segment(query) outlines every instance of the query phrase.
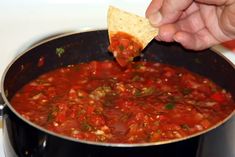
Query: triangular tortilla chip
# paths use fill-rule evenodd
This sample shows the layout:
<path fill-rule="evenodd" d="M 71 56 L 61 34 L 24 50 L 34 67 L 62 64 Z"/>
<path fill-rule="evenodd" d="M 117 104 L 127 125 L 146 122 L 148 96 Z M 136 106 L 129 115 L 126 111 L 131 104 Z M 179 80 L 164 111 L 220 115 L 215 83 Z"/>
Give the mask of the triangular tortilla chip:
<path fill-rule="evenodd" d="M 137 39 L 138 41 L 141 45 L 143 49 L 147 46 L 147 45 L 158 33 L 158 29 L 154 27 L 150 24 L 148 19 L 119 9 L 115 7 L 111 6 L 110 6 L 108 10 L 108 25 L 109 41 L 111 37 L 111 36 L 117 33 L 118 32 L 123 32 L 129 34 Z"/>

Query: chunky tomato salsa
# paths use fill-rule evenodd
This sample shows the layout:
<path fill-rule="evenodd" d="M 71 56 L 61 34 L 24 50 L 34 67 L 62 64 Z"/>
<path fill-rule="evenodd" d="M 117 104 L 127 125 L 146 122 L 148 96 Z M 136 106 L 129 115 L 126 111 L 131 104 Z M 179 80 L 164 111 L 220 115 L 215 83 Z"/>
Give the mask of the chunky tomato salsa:
<path fill-rule="evenodd" d="M 120 67 L 116 62 L 110 61 L 92 61 L 92 62 L 70 65 L 44 74 L 26 85 L 12 98 L 11 102 L 14 108 L 24 117 L 30 121 L 51 131 L 67 136 L 79 139 L 93 141 L 117 143 L 133 143 L 156 142 L 163 141 L 185 137 L 205 130 L 213 126 L 224 119 L 233 112 L 235 105 L 230 93 L 218 86 L 208 79 L 188 71 L 186 69 L 158 63 L 144 62 L 132 62 L 125 68 Z"/>
<path fill-rule="evenodd" d="M 134 57 L 139 56 L 142 49 L 143 49 L 141 45 L 135 38 L 128 34 L 123 32 L 119 32 L 111 36 L 110 42 L 110 46 L 108 47 L 109 51 L 113 53 L 114 55 L 114 56 L 119 64 L 124 67 L 125 66 L 132 61 Z"/>

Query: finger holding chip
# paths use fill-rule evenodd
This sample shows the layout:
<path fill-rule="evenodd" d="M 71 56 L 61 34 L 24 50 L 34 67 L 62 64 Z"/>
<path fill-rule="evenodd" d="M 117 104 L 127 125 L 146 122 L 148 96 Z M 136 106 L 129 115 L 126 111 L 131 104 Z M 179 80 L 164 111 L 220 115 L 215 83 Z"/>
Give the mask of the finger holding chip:
<path fill-rule="evenodd" d="M 108 10 L 108 30 L 110 45 L 108 49 L 114 54 L 114 56 L 119 64 L 124 67 L 124 66 L 128 65 L 128 63 L 132 61 L 134 57 L 139 56 L 141 52 L 148 44 L 158 33 L 158 29 L 154 27 L 150 24 L 148 19 L 128 12 L 124 11 L 112 6 L 110 6 Z"/>

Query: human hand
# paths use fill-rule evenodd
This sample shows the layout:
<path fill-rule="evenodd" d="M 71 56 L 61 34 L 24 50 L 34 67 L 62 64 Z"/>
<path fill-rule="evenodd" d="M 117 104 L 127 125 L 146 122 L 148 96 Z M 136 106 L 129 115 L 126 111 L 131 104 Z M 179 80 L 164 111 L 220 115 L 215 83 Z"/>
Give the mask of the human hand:
<path fill-rule="evenodd" d="M 168 42 L 175 41 L 180 43 L 186 48 L 196 50 L 200 50 L 205 49 L 217 44 L 230 40 L 235 39 L 235 0 L 152 0 L 152 1 L 146 11 L 146 17 L 149 18 L 150 22 L 153 26 L 159 27 L 159 33 L 156 39 L 160 41 L 164 41 Z"/>

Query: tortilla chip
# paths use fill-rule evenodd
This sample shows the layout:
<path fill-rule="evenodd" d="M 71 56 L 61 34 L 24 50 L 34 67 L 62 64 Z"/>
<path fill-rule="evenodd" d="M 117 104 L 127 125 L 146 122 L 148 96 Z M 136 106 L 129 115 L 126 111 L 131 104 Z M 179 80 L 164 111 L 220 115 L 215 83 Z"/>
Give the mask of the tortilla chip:
<path fill-rule="evenodd" d="M 158 28 L 153 27 L 149 22 L 149 21 L 147 18 L 141 17 L 137 15 L 121 10 L 112 6 L 110 6 L 108 10 L 108 23 L 107 21 L 108 27 L 109 39 L 110 41 L 111 36 L 117 33 L 118 32 L 123 32 L 128 34 L 136 38 L 141 45 L 142 43 L 142 48 L 144 49 L 147 45 L 158 33 Z"/>

